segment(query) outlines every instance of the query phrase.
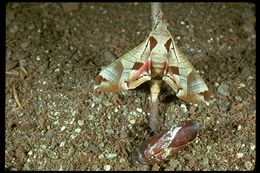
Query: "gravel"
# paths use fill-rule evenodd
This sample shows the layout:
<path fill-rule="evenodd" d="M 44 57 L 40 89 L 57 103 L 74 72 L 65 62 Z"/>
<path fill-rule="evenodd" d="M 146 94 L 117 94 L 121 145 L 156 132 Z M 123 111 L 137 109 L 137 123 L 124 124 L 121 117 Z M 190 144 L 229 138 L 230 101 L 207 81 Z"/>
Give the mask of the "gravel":
<path fill-rule="evenodd" d="M 105 165 L 104 168 L 105 171 L 110 171 L 111 170 L 111 166 L 109 165 Z"/>
<path fill-rule="evenodd" d="M 218 90 L 217 90 L 220 95 L 225 96 L 225 97 L 230 95 L 229 86 L 227 84 L 223 83 L 221 83 L 221 84 L 218 88 Z"/>

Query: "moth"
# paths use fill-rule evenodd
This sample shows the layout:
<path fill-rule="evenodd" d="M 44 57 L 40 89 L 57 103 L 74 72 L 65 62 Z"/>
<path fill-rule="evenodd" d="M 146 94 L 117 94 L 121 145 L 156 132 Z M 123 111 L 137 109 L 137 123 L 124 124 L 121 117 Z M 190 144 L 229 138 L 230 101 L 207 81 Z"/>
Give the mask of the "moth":
<path fill-rule="evenodd" d="M 207 99 L 209 98 L 208 88 L 207 86 L 199 74 L 185 56 L 176 45 L 172 36 L 168 30 L 162 12 L 160 11 L 157 16 L 157 21 L 147 39 L 121 57 L 105 68 L 103 69 L 95 79 L 95 84 L 94 89 L 98 89 L 108 91 L 112 91 L 116 92 L 124 90 L 133 89 L 144 83 L 144 82 L 151 81 L 151 90 L 152 102 L 156 101 L 157 98 L 160 91 L 160 86 L 163 80 L 176 92 L 177 97 L 187 102 L 195 104 L 205 103 L 208 105 Z"/>

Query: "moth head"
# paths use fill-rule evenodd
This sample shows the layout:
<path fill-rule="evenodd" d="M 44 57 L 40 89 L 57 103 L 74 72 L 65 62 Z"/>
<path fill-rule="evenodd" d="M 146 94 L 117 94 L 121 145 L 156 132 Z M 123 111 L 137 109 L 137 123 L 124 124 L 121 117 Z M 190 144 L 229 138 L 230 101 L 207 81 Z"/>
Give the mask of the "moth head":
<path fill-rule="evenodd" d="M 164 14 L 160 9 L 160 11 L 157 16 L 157 20 L 160 21 L 164 21 Z"/>

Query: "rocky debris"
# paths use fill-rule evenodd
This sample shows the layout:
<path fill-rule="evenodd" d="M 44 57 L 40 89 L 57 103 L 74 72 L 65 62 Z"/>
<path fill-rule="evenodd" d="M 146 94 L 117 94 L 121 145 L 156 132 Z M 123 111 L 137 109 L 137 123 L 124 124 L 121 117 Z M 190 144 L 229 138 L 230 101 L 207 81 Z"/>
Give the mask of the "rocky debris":
<path fill-rule="evenodd" d="M 110 171 L 111 170 L 111 166 L 110 165 L 106 165 L 102 168 L 106 171 Z"/>
<path fill-rule="evenodd" d="M 218 90 L 217 90 L 220 95 L 225 96 L 225 97 L 230 95 L 229 86 L 227 84 L 223 83 L 221 83 L 221 84 L 218 88 Z"/>

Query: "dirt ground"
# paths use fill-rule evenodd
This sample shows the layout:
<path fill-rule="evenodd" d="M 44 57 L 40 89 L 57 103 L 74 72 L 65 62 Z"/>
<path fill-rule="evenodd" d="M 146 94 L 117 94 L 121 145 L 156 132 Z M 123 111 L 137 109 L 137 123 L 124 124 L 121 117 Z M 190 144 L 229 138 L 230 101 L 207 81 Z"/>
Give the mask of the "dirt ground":
<path fill-rule="evenodd" d="M 100 70 L 136 46 L 146 38 L 151 30 L 150 13 L 150 3 L 95 3 L 73 4 L 43 3 L 8 3 L 6 7 L 6 50 L 5 125 L 5 170 L 170 170 L 254 170 L 256 154 L 255 148 L 256 140 L 256 87 L 255 64 L 256 60 L 255 4 L 245 3 L 176 3 L 162 4 L 162 10 L 168 23 L 168 28 L 180 49 L 188 56 L 190 61 L 199 72 L 211 91 L 212 95 L 209 106 L 203 105 L 191 105 L 177 98 L 174 92 L 165 83 L 159 97 L 159 107 L 160 115 L 163 120 L 161 124 L 162 129 L 166 129 L 183 120 L 191 119 L 196 121 L 201 128 L 196 139 L 186 148 L 169 161 L 149 167 L 142 165 L 135 165 L 131 163 L 131 155 L 138 144 L 153 135 L 148 127 L 150 95 L 149 86 L 143 85 L 134 90 L 127 91 L 120 93 L 111 93 L 93 90 L 94 80 Z"/>

